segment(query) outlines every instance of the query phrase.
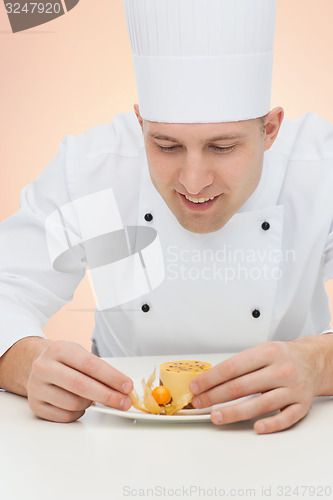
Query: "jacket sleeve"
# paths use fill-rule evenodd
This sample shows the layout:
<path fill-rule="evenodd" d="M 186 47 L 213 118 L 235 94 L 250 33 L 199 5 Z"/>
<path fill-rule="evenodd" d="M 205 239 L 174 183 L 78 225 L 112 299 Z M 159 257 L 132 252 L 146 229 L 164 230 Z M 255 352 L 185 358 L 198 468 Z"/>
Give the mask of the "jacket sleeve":
<path fill-rule="evenodd" d="M 71 163 L 70 153 L 73 136 L 67 136 L 62 142 L 56 155 L 37 179 L 21 191 L 20 198 L 20 206 L 18 212 L 4 221 L 0 225 L 0 356 L 6 352 L 13 344 L 24 337 L 33 336 L 45 337 L 41 329 L 48 323 L 49 318 L 57 312 L 62 306 L 71 301 L 75 290 L 85 274 L 85 267 L 83 263 L 75 266 L 64 273 L 54 269 L 50 258 L 46 235 L 45 224 L 47 217 L 62 206 L 71 201 L 71 175 L 70 171 Z"/>

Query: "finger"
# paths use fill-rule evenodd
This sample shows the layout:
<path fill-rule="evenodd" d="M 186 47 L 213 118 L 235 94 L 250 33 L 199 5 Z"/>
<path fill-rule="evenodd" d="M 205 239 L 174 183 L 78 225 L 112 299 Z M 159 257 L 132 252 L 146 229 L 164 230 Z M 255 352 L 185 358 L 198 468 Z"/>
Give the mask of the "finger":
<path fill-rule="evenodd" d="M 278 388 L 240 403 L 215 409 L 211 414 L 211 420 L 217 425 L 237 422 L 262 416 L 262 415 L 274 412 L 292 403 L 291 396 L 286 388 Z"/>
<path fill-rule="evenodd" d="M 270 365 L 276 358 L 280 356 L 284 348 L 283 342 L 267 342 L 245 350 L 220 363 L 203 373 L 194 378 L 190 384 L 190 389 L 193 394 L 199 394 L 225 382 L 263 368 Z"/>
<path fill-rule="evenodd" d="M 129 394 L 133 388 L 133 383 L 131 379 L 113 367 L 108 363 L 97 356 L 87 351 L 81 346 L 74 343 L 58 341 L 51 344 L 48 349 L 56 360 L 101 382 L 107 386 L 111 387 L 117 391 Z"/>
<path fill-rule="evenodd" d="M 130 398 L 122 393 L 119 392 L 84 374 L 58 362 L 53 362 L 51 368 L 51 363 L 49 363 L 49 370 L 45 375 L 45 381 L 49 384 L 51 384 L 61 388 L 68 392 L 90 401 L 96 401 L 105 405 L 122 410 L 126 410 L 129 409 L 132 403 Z"/>
<path fill-rule="evenodd" d="M 192 400 L 193 407 L 202 408 L 217 404 L 234 400 L 246 396 L 259 393 L 263 393 L 276 388 L 280 386 L 284 386 L 284 379 L 275 366 L 269 366 L 251 373 L 226 382 L 196 396 Z"/>
<path fill-rule="evenodd" d="M 290 427 L 302 419 L 309 411 L 310 407 L 305 407 L 299 403 L 295 403 L 283 409 L 279 414 L 263 419 L 257 421 L 254 426 L 254 430 L 259 434 L 265 434 L 272 433 L 284 430 Z"/>
<path fill-rule="evenodd" d="M 89 400 L 69 392 L 59 387 L 53 386 L 55 385 L 44 385 L 45 389 L 44 394 L 39 394 L 39 399 L 44 402 L 57 407 L 61 409 L 66 410 L 73 412 L 80 412 L 85 410 L 92 404 L 92 400 Z"/>
<path fill-rule="evenodd" d="M 73 422 L 77 420 L 83 416 L 85 412 L 84 410 L 80 411 L 73 412 L 66 410 L 61 409 L 47 403 L 42 403 L 34 407 L 34 405 L 29 405 L 36 416 L 45 420 L 61 423 L 68 423 Z"/>

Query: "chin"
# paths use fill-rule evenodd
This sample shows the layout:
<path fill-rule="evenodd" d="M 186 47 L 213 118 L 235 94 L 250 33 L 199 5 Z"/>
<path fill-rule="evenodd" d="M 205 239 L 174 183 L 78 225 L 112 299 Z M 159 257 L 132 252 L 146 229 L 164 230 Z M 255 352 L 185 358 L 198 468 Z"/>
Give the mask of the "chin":
<path fill-rule="evenodd" d="M 163 198 L 166 204 L 177 220 L 180 225 L 185 229 L 193 233 L 200 234 L 206 234 L 215 232 L 221 229 L 228 221 L 231 217 L 225 217 L 221 220 L 214 220 L 213 214 L 207 215 L 197 213 L 198 217 L 188 217 L 184 212 L 179 205 L 171 202 L 165 198 Z M 202 217 L 198 216 L 202 215 Z"/>
<path fill-rule="evenodd" d="M 200 234 L 207 234 L 215 232 L 222 228 L 225 224 L 226 223 L 221 223 L 217 224 L 217 223 L 206 222 L 206 223 L 203 221 L 196 223 L 191 222 L 182 220 L 178 218 L 177 219 L 178 221 L 181 226 L 185 229 L 193 233 Z"/>

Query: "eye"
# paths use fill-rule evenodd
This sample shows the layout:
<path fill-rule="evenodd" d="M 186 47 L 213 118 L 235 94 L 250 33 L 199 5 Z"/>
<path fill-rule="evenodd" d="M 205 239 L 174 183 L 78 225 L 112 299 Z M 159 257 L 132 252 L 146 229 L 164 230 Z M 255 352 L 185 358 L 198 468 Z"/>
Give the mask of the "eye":
<path fill-rule="evenodd" d="M 224 153 L 232 151 L 235 147 L 235 146 L 224 147 L 212 146 L 212 149 L 216 150 L 215 151 Z"/>
<path fill-rule="evenodd" d="M 220 153 L 225 153 L 230 152 L 236 147 L 234 146 L 224 147 L 212 146 L 211 147 L 212 149 Z M 171 152 L 177 149 L 182 146 L 175 146 L 167 147 L 156 144 L 161 151 L 167 152 Z"/>
<path fill-rule="evenodd" d="M 173 151 L 178 148 L 178 146 L 166 147 L 162 146 L 158 144 L 157 143 L 158 148 L 162 151 L 167 152 Z"/>

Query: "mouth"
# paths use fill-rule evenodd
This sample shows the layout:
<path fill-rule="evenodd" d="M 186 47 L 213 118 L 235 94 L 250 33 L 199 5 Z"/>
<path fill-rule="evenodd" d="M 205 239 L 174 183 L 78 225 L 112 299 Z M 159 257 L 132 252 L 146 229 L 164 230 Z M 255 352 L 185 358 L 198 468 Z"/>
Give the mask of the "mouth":
<path fill-rule="evenodd" d="M 214 205 L 216 201 L 221 195 L 218 195 L 214 197 L 198 198 L 190 197 L 186 195 L 179 193 L 178 193 L 182 200 L 182 201 L 186 207 L 193 211 L 200 212 L 208 210 Z"/>

